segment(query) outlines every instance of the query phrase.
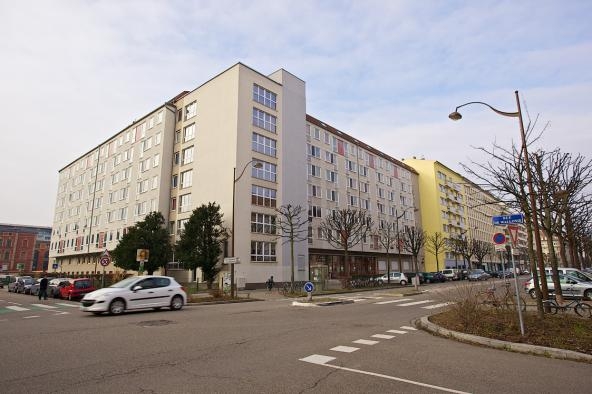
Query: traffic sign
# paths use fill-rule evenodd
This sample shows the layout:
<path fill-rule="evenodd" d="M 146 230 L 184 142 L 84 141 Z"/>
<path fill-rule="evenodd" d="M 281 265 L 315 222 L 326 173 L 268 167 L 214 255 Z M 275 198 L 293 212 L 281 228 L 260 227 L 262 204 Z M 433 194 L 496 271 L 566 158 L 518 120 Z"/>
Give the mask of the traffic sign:
<path fill-rule="evenodd" d="M 314 291 L 314 284 L 311 282 L 306 282 L 304 285 L 304 290 L 308 293 L 310 293 Z"/>
<path fill-rule="evenodd" d="M 110 264 L 111 260 L 109 257 L 104 256 L 100 258 L 100 264 L 104 267 L 108 266 Z"/>
<path fill-rule="evenodd" d="M 518 236 L 519 226 L 512 225 L 508 225 L 507 227 L 509 232 L 512 243 L 512 244 L 515 248 L 517 245 L 518 240 Z"/>
<path fill-rule="evenodd" d="M 493 242 L 497 245 L 501 245 L 506 243 L 506 236 L 502 233 L 495 233 L 493 237 Z"/>
<path fill-rule="evenodd" d="M 52 269 L 56 270 L 57 268 L 58 270 L 58 263 L 53 263 L 52 265 Z"/>
<path fill-rule="evenodd" d="M 240 259 L 237 257 L 227 257 L 223 259 L 223 264 L 238 264 L 240 263 Z"/>
<path fill-rule="evenodd" d="M 492 219 L 493 225 L 501 225 L 516 224 L 520 224 L 524 223 L 524 215 L 521 213 L 517 214 L 507 215 L 496 216 L 493 216 Z"/>

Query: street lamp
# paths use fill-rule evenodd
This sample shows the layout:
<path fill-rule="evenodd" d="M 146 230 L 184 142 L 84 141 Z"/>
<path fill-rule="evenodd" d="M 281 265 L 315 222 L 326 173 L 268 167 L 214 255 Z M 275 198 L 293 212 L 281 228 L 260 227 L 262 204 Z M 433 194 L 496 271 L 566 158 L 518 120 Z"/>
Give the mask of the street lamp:
<path fill-rule="evenodd" d="M 235 251 L 235 216 L 236 184 L 241 178 L 244 174 L 246 169 L 250 164 L 256 162 L 253 166 L 255 168 L 262 168 L 263 166 L 261 162 L 256 159 L 254 159 L 246 163 L 238 177 L 236 177 L 236 167 L 233 168 L 233 178 L 232 201 L 232 256 L 236 258 Z M 233 300 L 235 295 L 234 284 L 234 263 L 230 263 L 231 285 L 231 297 Z"/>
<path fill-rule="evenodd" d="M 466 103 L 456 107 L 455 111 L 449 114 L 449 118 L 455 121 L 459 120 L 463 117 L 458 111 L 458 109 L 468 105 L 475 104 L 485 105 L 493 111 L 500 115 L 508 117 L 517 117 L 519 121 L 520 132 L 522 145 L 522 152 L 527 174 L 527 184 L 532 214 L 533 224 L 536 246 L 536 254 L 539 268 L 542 272 L 541 266 L 543 260 L 542 253 L 542 248 L 536 203 L 532 178 L 532 174 L 530 164 L 527 148 L 526 137 L 523 123 L 523 119 L 518 91 L 516 89 L 515 95 L 517 106 L 517 112 L 506 112 L 498 110 L 486 103 L 477 101 Z M 518 298 L 518 291 L 517 280 L 515 280 L 517 302 L 522 335 L 524 335 L 524 330 L 521 313 L 520 302 Z"/>
<path fill-rule="evenodd" d="M 449 119 L 456 121 L 462 119 L 462 115 L 458 111 L 458 109 L 471 104 L 479 104 L 484 105 L 500 115 L 508 117 L 517 117 L 519 120 L 520 131 L 521 137 L 523 158 L 525 163 L 530 203 L 532 212 L 533 225 L 536 247 L 536 254 L 539 264 L 543 261 L 542 250 L 542 246 L 540 234 L 540 230 L 538 220 L 538 212 L 536 203 L 529 157 L 527 149 L 526 137 L 524 129 L 523 120 L 520 103 L 518 91 L 515 91 L 516 102 L 518 111 L 514 112 L 506 112 L 498 110 L 486 103 L 477 101 L 465 103 L 464 105 L 457 106 L 455 111 L 449 114 Z"/>

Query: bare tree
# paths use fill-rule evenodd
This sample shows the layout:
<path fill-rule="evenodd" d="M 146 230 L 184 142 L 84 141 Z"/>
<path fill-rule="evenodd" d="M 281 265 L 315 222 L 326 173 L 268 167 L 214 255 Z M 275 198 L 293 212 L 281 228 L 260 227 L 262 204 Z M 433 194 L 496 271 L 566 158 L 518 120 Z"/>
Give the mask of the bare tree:
<path fill-rule="evenodd" d="M 348 259 L 349 250 L 360 243 L 369 233 L 373 226 L 373 221 L 366 211 L 361 211 L 349 209 L 341 209 L 333 211 L 327 215 L 320 225 L 321 231 L 325 238 L 333 247 L 343 249 L 344 253 L 345 276 L 348 280 L 350 277 L 350 263 Z"/>
<path fill-rule="evenodd" d="M 490 255 L 493 253 L 494 249 L 491 243 L 479 240 L 474 240 L 473 244 L 474 246 L 474 254 L 479 263 L 480 266 L 483 266 L 483 261 L 485 257 L 485 256 Z"/>
<path fill-rule="evenodd" d="M 426 240 L 425 249 L 430 253 L 434 255 L 436 259 L 436 271 L 440 271 L 439 266 L 439 255 L 443 252 L 448 251 L 448 245 L 447 238 L 444 237 L 442 233 L 436 231 L 435 233 L 427 236 Z"/>
<path fill-rule="evenodd" d="M 291 264 L 291 284 L 290 288 L 292 293 L 294 292 L 294 270 L 295 266 L 294 259 L 294 243 L 301 242 L 307 240 L 308 234 L 308 218 L 302 215 L 305 211 L 303 207 L 299 205 L 294 206 L 290 204 L 287 205 L 283 205 L 278 209 L 276 209 L 278 216 L 276 221 L 276 225 L 279 231 L 278 236 L 283 239 L 282 245 L 283 244 L 290 242 Z"/>
<path fill-rule="evenodd" d="M 391 269 L 390 254 L 390 250 L 397 247 L 399 251 L 399 257 L 400 255 L 400 240 L 401 236 L 400 232 L 397 232 L 397 228 L 396 224 L 390 222 L 386 222 L 381 224 L 380 228 L 373 232 L 375 237 L 376 236 L 379 242 L 386 251 L 387 259 L 387 280 L 390 285 L 390 275 Z"/>
<path fill-rule="evenodd" d="M 418 256 L 425 244 L 427 236 L 425 231 L 420 228 L 406 226 L 404 230 L 405 235 L 403 239 L 403 243 L 404 247 L 408 252 L 412 254 L 416 277 L 415 284 L 415 288 L 417 291 L 419 284 L 419 277 Z"/>

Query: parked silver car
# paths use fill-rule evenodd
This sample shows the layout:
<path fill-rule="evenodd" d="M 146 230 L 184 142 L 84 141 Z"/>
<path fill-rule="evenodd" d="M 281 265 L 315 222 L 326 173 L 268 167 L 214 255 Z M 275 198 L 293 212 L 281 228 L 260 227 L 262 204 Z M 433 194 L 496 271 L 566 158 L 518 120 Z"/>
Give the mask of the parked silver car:
<path fill-rule="evenodd" d="M 559 274 L 562 293 L 564 297 L 573 298 L 581 298 L 592 299 L 592 282 L 587 282 L 581 281 L 575 277 L 568 275 Z M 533 279 L 531 277 L 525 284 L 524 290 L 533 298 L 536 298 Z M 549 294 L 554 294 L 554 284 L 551 276 L 546 276 Z"/>
<path fill-rule="evenodd" d="M 30 277 L 22 277 L 17 280 L 15 287 L 15 292 L 18 293 L 28 294 L 30 291 L 31 286 L 35 283 L 35 281 L 32 277 L 28 276 Z"/>
<path fill-rule="evenodd" d="M 393 284 L 399 284 L 404 286 L 405 285 L 409 282 L 408 278 L 403 273 L 399 272 L 390 272 L 390 283 Z M 381 276 L 380 276 L 376 279 L 379 283 L 383 284 L 387 284 L 388 282 L 388 276 L 389 275 L 385 274 Z"/>
<path fill-rule="evenodd" d="M 487 280 L 491 278 L 492 277 L 488 273 L 481 269 L 472 269 L 474 270 L 469 270 L 468 275 L 468 280 L 471 281 L 476 281 Z"/>

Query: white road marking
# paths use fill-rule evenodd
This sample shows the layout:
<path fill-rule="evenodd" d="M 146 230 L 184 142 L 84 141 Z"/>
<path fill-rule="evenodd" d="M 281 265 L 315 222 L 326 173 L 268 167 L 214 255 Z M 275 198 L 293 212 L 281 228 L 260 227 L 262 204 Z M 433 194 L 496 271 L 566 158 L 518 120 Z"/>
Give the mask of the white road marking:
<path fill-rule="evenodd" d="M 429 303 L 433 302 L 433 300 L 424 300 L 422 301 L 418 301 L 402 304 L 398 304 L 398 306 L 409 306 L 418 305 L 422 304 Z"/>
<path fill-rule="evenodd" d="M 25 308 L 17 306 L 8 306 L 5 308 L 10 309 L 16 311 L 27 311 L 30 309 L 26 308 Z"/>
<path fill-rule="evenodd" d="M 416 331 L 417 331 L 417 329 L 413 327 L 407 326 L 401 326 L 400 328 L 407 330 Z"/>
<path fill-rule="evenodd" d="M 356 340 L 352 342 L 355 343 L 367 345 L 374 345 L 380 342 L 378 341 L 368 340 L 362 339 L 358 339 L 360 340 Z"/>
<path fill-rule="evenodd" d="M 323 365 L 328 367 L 345 371 L 367 375 L 401 382 L 432 389 L 447 392 L 461 394 L 468 394 L 470 393 L 438 386 L 420 382 L 396 377 L 372 372 L 349 368 L 327 364 L 328 361 L 331 361 L 335 358 L 319 355 L 313 355 L 299 360 L 319 365 Z"/>
<path fill-rule="evenodd" d="M 335 351 L 347 353 L 351 353 L 355 351 L 359 350 L 359 348 L 346 346 L 337 346 L 335 347 L 330 349 L 330 350 Z"/>
<path fill-rule="evenodd" d="M 41 316 L 25 316 L 27 317 L 23 317 L 23 319 L 29 319 L 38 318 Z"/>
<path fill-rule="evenodd" d="M 30 304 L 33 306 L 40 307 L 38 308 L 53 309 L 57 309 L 58 307 L 50 305 L 40 304 Z"/>
<path fill-rule="evenodd" d="M 391 339 L 395 337 L 396 336 L 391 335 L 381 334 L 375 334 L 370 336 L 374 338 L 385 339 Z"/>
<path fill-rule="evenodd" d="M 374 304 L 380 305 L 392 303 L 397 303 L 411 300 L 412 299 L 402 298 L 404 299 L 400 299 L 385 301 L 377 302 Z"/>
<path fill-rule="evenodd" d="M 434 309 L 447 306 L 451 304 L 451 302 L 447 302 L 443 303 L 427 306 L 422 307 L 422 308 L 427 309 Z"/>
<path fill-rule="evenodd" d="M 57 312 L 59 313 L 55 313 L 54 316 L 61 315 L 69 314 L 69 312 Z"/>
<path fill-rule="evenodd" d="M 305 358 L 300 359 L 300 361 L 303 361 L 315 364 L 322 365 L 330 361 L 335 360 L 335 357 L 320 355 L 314 354 L 316 355 L 312 355 Z"/>
<path fill-rule="evenodd" d="M 80 305 L 78 304 L 59 303 L 56 303 L 56 305 L 65 306 L 70 307 L 79 308 Z"/>
<path fill-rule="evenodd" d="M 398 334 L 406 334 L 407 332 L 408 331 L 396 330 L 387 330 L 387 332 Z"/>

